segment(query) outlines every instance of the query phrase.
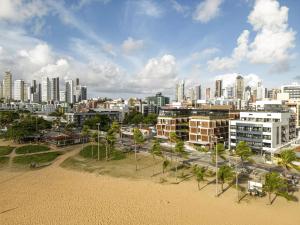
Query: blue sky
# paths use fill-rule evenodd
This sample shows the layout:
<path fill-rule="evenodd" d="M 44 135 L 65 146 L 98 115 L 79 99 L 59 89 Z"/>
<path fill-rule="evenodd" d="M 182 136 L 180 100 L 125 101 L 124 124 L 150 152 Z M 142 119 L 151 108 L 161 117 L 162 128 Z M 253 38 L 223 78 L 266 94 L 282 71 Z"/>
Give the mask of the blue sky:
<path fill-rule="evenodd" d="M 297 81 L 300 69 L 299 63 L 299 42 L 298 38 L 300 1 L 291 0 L 161 0 L 67 0 L 63 1 L 41 0 L 0 0 L 0 71 L 11 70 L 15 78 L 20 78 L 25 80 L 38 79 L 42 76 L 60 76 L 61 80 L 79 77 L 88 87 L 90 97 L 95 96 L 125 97 L 134 96 L 145 96 L 160 91 L 172 96 L 176 81 L 185 78 L 187 87 L 200 84 L 203 88 L 213 86 L 214 79 L 219 78 L 224 79 L 224 85 L 231 85 L 237 73 L 244 75 L 249 85 L 254 86 L 261 78 L 265 87 L 270 88 Z"/>

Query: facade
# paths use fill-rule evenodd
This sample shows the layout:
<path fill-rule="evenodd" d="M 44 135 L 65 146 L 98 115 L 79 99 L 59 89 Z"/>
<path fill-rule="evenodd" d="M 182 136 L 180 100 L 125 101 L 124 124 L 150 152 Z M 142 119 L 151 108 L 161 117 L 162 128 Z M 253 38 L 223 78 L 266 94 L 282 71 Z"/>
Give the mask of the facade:
<path fill-rule="evenodd" d="M 208 100 L 211 98 L 211 89 L 210 88 L 206 88 L 205 95 L 206 93 L 205 97 L 207 101 Z"/>
<path fill-rule="evenodd" d="M 43 102 L 47 102 L 51 100 L 51 87 L 49 78 L 45 76 L 42 77 L 41 90 L 41 101 Z"/>
<path fill-rule="evenodd" d="M 243 77 L 239 75 L 239 76 L 236 77 L 235 90 L 235 98 L 239 99 L 243 99 L 244 95 L 244 79 Z"/>
<path fill-rule="evenodd" d="M 3 97 L 3 85 L 1 81 L 0 83 L 0 99 L 4 98 Z"/>
<path fill-rule="evenodd" d="M 220 114 L 201 115 L 195 116 L 191 116 L 189 119 L 189 142 L 195 144 L 212 148 L 216 142 L 217 141 L 221 141 L 226 143 L 228 140 L 229 117 L 228 113 L 218 113 Z"/>
<path fill-rule="evenodd" d="M 22 80 L 15 80 L 14 85 L 14 100 L 19 101 L 24 101 L 24 81 Z"/>
<path fill-rule="evenodd" d="M 198 101 L 196 100 L 201 100 L 202 96 L 201 93 L 202 95 L 201 90 L 201 85 L 197 85 L 196 87 L 195 85 L 195 100 Z"/>
<path fill-rule="evenodd" d="M 10 100 L 13 98 L 13 90 L 12 92 L 13 87 L 12 78 L 12 74 L 9 72 L 5 72 L 4 78 L 3 81 L 3 98 Z"/>
<path fill-rule="evenodd" d="M 222 80 L 216 80 L 215 85 L 215 97 L 219 98 L 220 97 L 222 96 Z"/>
<path fill-rule="evenodd" d="M 151 113 L 158 113 L 159 109 L 164 106 L 170 103 L 169 97 L 167 97 L 163 96 L 161 92 L 159 92 L 154 96 L 150 96 L 145 98 L 146 104 L 145 108 L 147 108 L 148 112 Z"/>
<path fill-rule="evenodd" d="M 229 144 L 230 148 L 235 148 L 238 142 L 243 141 L 247 142 L 250 147 L 255 151 L 265 152 L 272 153 L 276 150 L 283 145 L 287 143 L 296 137 L 295 120 L 295 115 L 289 112 L 270 112 L 262 111 L 260 112 L 240 112 L 240 120 L 231 120 L 230 125 L 229 134 L 230 132 Z"/>
<path fill-rule="evenodd" d="M 67 80 L 65 84 L 66 100 L 67 103 L 74 103 L 74 89 L 73 80 Z"/>
<path fill-rule="evenodd" d="M 183 80 L 177 84 L 176 87 L 176 97 L 175 97 L 177 102 L 182 102 L 185 98 L 185 81 Z"/>
<path fill-rule="evenodd" d="M 51 100 L 55 101 L 59 101 L 60 100 L 59 96 L 60 94 L 59 89 L 60 91 L 59 86 L 59 77 L 55 77 L 57 78 L 52 78 L 51 83 Z"/>
<path fill-rule="evenodd" d="M 65 102 L 66 100 L 66 94 L 64 90 L 63 90 L 61 91 L 60 92 L 60 97 L 59 101 L 61 102 Z"/>
<path fill-rule="evenodd" d="M 289 95 L 289 99 L 295 100 L 299 100 L 300 98 L 300 85 L 298 84 L 294 84 L 290 85 L 285 85 L 281 87 L 281 93 L 288 93 Z"/>

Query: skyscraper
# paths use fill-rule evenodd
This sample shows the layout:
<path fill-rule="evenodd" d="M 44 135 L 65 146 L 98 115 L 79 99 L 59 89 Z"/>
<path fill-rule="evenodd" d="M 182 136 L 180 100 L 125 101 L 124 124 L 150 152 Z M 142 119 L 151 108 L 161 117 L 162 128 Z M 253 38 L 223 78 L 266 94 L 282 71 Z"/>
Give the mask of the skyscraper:
<path fill-rule="evenodd" d="M 176 87 L 176 99 L 178 102 L 182 102 L 185 98 L 185 81 L 183 80 L 177 84 Z"/>
<path fill-rule="evenodd" d="M 206 88 L 206 93 L 205 91 L 206 97 L 205 95 L 206 99 L 207 100 L 211 98 L 211 89 L 210 88 Z"/>
<path fill-rule="evenodd" d="M 197 85 L 196 87 L 195 85 L 195 98 L 196 102 L 197 100 L 201 100 L 201 96 L 202 98 L 201 93 L 201 85 Z"/>
<path fill-rule="evenodd" d="M 222 95 L 222 80 L 216 80 L 215 85 L 215 97 L 221 97 Z"/>
<path fill-rule="evenodd" d="M 0 99 L 4 98 L 3 97 L 3 89 L 2 80 L 0 83 Z"/>
<path fill-rule="evenodd" d="M 60 91 L 60 96 L 59 94 L 60 100 L 59 98 L 60 102 L 66 102 L 66 92 L 63 90 Z"/>
<path fill-rule="evenodd" d="M 41 98 L 42 102 L 47 102 L 51 100 L 51 87 L 49 78 L 45 76 L 42 77 L 42 81 L 41 88 L 42 94 Z"/>
<path fill-rule="evenodd" d="M 244 79 L 243 77 L 239 75 L 239 76 L 236 77 L 235 90 L 235 98 L 239 99 L 243 99 L 244 91 Z"/>
<path fill-rule="evenodd" d="M 59 101 L 60 100 L 59 96 L 60 92 L 59 91 L 59 77 L 55 77 L 57 78 L 52 78 L 51 85 L 51 100 L 55 101 Z"/>
<path fill-rule="evenodd" d="M 14 100 L 19 101 L 24 101 L 24 81 L 22 80 L 15 80 L 14 85 Z"/>
<path fill-rule="evenodd" d="M 3 98 L 11 100 L 13 96 L 12 89 L 12 74 L 8 71 L 6 71 L 4 76 L 3 83 Z"/>
<path fill-rule="evenodd" d="M 79 78 L 76 78 L 76 86 L 79 86 L 80 85 L 79 80 Z"/>
<path fill-rule="evenodd" d="M 66 96 L 65 96 L 67 104 L 68 103 L 74 103 L 74 87 L 73 80 L 67 80 L 65 84 L 65 88 Z"/>

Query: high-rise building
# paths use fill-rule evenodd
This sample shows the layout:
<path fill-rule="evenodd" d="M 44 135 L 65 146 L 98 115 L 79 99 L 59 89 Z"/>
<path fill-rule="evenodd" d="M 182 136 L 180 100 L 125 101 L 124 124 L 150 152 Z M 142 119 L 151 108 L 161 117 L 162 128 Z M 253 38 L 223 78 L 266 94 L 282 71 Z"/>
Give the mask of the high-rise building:
<path fill-rule="evenodd" d="M 236 77 L 235 90 L 235 98 L 239 99 L 243 99 L 244 91 L 244 79 L 243 77 L 239 75 L 239 76 Z"/>
<path fill-rule="evenodd" d="M 4 76 L 3 83 L 3 98 L 8 99 L 8 100 L 12 99 L 13 95 L 12 88 L 13 90 L 12 85 L 13 87 L 12 78 L 12 74 L 8 71 L 6 71 Z"/>
<path fill-rule="evenodd" d="M 179 102 L 181 102 L 185 100 L 185 81 L 183 80 L 177 84 L 176 87 L 176 100 Z"/>
<path fill-rule="evenodd" d="M 290 85 L 283 85 L 281 88 L 281 93 L 287 93 L 289 94 L 289 98 L 293 100 L 299 100 L 300 98 L 300 84 L 294 83 Z"/>
<path fill-rule="evenodd" d="M 51 100 L 51 87 L 49 78 L 45 76 L 42 77 L 42 82 L 41 86 L 42 96 L 41 98 L 42 102 L 47 102 Z"/>
<path fill-rule="evenodd" d="M 67 80 L 65 84 L 66 100 L 67 103 L 74 103 L 74 87 L 73 80 Z"/>
<path fill-rule="evenodd" d="M 79 86 L 80 85 L 79 80 L 79 78 L 76 78 L 76 86 Z"/>
<path fill-rule="evenodd" d="M 4 98 L 3 97 L 3 86 L 1 81 L 0 83 L 0 99 Z"/>
<path fill-rule="evenodd" d="M 216 80 L 215 85 L 215 97 L 221 97 L 222 95 L 222 80 Z"/>
<path fill-rule="evenodd" d="M 263 87 L 261 82 L 258 82 L 256 90 L 256 100 L 260 100 L 264 99 L 265 95 L 265 89 Z"/>
<path fill-rule="evenodd" d="M 198 86 L 195 86 L 194 90 L 195 88 L 195 100 L 198 101 L 196 100 L 201 100 L 201 96 L 202 98 L 201 93 L 201 85 L 196 85 Z"/>
<path fill-rule="evenodd" d="M 27 102 L 30 100 L 31 87 L 30 86 L 28 83 L 24 83 L 24 101 Z"/>
<path fill-rule="evenodd" d="M 51 85 L 51 100 L 55 101 L 59 101 L 60 100 L 59 96 L 60 92 L 59 91 L 59 77 L 55 77 L 57 78 L 52 78 Z"/>
<path fill-rule="evenodd" d="M 81 86 L 81 100 L 87 100 L 87 87 L 85 86 Z"/>
<path fill-rule="evenodd" d="M 205 91 L 206 95 L 206 100 L 210 99 L 211 97 L 211 89 L 210 88 L 206 88 L 206 93 Z"/>
<path fill-rule="evenodd" d="M 14 85 L 14 100 L 19 101 L 24 101 L 24 81 L 22 80 L 15 80 Z"/>
<path fill-rule="evenodd" d="M 61 90 L 60 93 L 59 97 L 60 97 L 59 101 L 62 102 L 66 102 L 66 92 L 63 90 Z"/>

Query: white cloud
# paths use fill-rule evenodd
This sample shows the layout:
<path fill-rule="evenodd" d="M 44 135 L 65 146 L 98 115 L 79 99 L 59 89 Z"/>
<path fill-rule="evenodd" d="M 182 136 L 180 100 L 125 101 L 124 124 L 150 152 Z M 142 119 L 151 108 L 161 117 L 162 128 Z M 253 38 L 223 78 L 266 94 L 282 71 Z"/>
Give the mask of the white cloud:
<path fill-rule="evenodd" d="M 19 54 L 21 57 L 28 58 L 29 61 L 33 64 L 41 65 L 42 66 L 52 62 L 53 60 L 52 52 L 50 48 L 47 44 L 38 44 L 38 45 L 33 48 L 35 49 L 28 50 L 30 51 L 24 50 L 19 51 Z"/>
<path fill-rule="evenodd" d="M 144 45 L 144 41 L 142 40 L 136 40 L 131 37 L 128 37 L 122 44 L 122 50 L 123 50 L 125 54 L 130 54 L 136 51 L 142 49 Z"/>
<path fill-rule="evenodd" d="M 194 13 L 193 18 L 194 20 L 199 21 L 202 23 L 206 23 L 218 16 L 220 12 L 220 7 L 223 1 L 224 0 L 204 0 L 203 2 L 199 3 Z"/>
<path fill-rule="evenodd" d="M 289 61 L 293 56 L 290 51 L 295 47 L 295 37 L 296 33 L 288 26 L 288 8 L 284 6 L 280 6 L 277 0 L 256 0 L 254 7 L 248 17 L 248 22 L 252 25 L 253 29 L 256 34 L 252 42 L 249 39 L 250 32 L 248 30 L 244 30 L 237 40 L 237 46 L 230 57 L 222 57 L 224 58 L 216 57 L 215 59 L 208 61 L 208 69 L 212 71 L 217 70 L 223 70 L 235 68 L 242 60 L 249 60 L 250 63 L 257 64 L 271 64 L 271 71 L 276 72 L 283 72 L 289 69 Z"/>
<path fill-rule="evenodd" d="M 175 0 L 170 0 L 170 4 L 171 2 L 172 7 L 175 11 L 184 15 L 185 16 L 187 16 L 189 9 L 189 7 L 182 4 L 181 4 Z"/>
<path fill-rule="evenodd" d="M 8 21 L 13 22 L 23 22 L 34 17 L 41 17 L 47 14 L 48 12 L 48 7 L 45 1 L 37 0 L 33 1 L 17 0 L 1 0 L 0 15 L 0 20 Z"/>
<path fill-rule="evenodd" d="M 177 79 L 178 71 L 177 73 L 176 58 L 172 55 L 163 55 L 162 57 L 149 59 L 147 63 L 139 73 L 129 81 L 129 86 L 134 90 L 138 91 L 142 93 L 152 93 L 158 91 L 164 91 L 170 94 L 174 88 L 175 83 Z"/>
<path fill-rule="evenodd" d="M 137 7 L 137 12 L 138 14 L 142 14 L 153 17 L 160 17 L 163 13 L 162 9 L 153 1 L 151 0 L 140 0 L 136 2 L 135 3 Z"/>

